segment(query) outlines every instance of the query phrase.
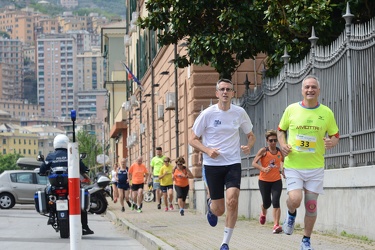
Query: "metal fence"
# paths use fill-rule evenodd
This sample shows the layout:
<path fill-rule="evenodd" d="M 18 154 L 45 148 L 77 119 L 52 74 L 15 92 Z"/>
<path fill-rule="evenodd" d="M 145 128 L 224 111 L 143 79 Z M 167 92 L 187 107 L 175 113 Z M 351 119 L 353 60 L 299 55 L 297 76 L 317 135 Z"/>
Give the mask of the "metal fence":
<path fill-rule="evenodd" d="M 241 100 L 241 106 L 245 108 L 252 120 L 257 141 L 250 157 L 244 157 L 242 161 L 243 171 L 243 176 L 256 175 L 259 171 L 251 167 L 251 163 L 256 153 L 260 148 L 265 146 L 264 132 L 269 129 L 276 129 L 283 113 L 287 105 L 302 100 L 301 87 L 303 78 L 310 74 L 316 75 L 319 79 L 321 86 L 320 102 L 331 108 L 334 113 L 339 128 L 340 142 L 335 148 L 326 151 L 325 164 L 326 169 L 362 166 L 375 164 L 375 44 L 375 18 L 364 24 L 351 24 L 352 15 L 348 9 L 344 17 L 346 21 L 345 31 L 329 46 L 316 46 L 317 38 L 313 29 L 312 35 L 309 40 L 311 41 L 311 51 L 300 63 L 288 64 L 289 55 L 285 52 L 284 57 L 284 67 L 279 75 L 274 78 L 264 78 L 260 87 L 256 89 L 247 89 Z M 246 143 L 246 136 L 241 136 L 242 143 Z"/>

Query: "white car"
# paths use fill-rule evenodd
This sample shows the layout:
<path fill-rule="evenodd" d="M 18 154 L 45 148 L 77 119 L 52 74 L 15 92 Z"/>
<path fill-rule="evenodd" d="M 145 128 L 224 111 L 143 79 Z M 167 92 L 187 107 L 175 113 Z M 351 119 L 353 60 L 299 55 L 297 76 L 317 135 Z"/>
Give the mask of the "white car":
<path fill-rule="evenodd" d="M 8 209 L 12 208 L 16 204 L 34 204 L 34 195 L 36 191 L 43 191 L 48 183 L 48 178 L 45 176 L 39 176 L 37 171 L 29 170 L 8 170 L 3 172 L 0 176 L 0 209 Z"/>

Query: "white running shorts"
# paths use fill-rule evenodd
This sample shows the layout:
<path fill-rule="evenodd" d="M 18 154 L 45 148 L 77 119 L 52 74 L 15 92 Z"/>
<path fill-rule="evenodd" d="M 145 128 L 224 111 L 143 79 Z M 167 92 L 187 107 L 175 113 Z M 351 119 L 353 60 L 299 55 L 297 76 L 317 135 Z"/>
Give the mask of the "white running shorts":
<path fill-rule="evenodd" d="M 287 191 L 289 192 L 290 191 L 300 189 L 305 189 L 311 192 L 313 192 L 319 194 L 324 194 L 323 188 L 324 176 L 324 168 L 321 168 L 309 170 L 300 170 L 285 168 L 284 171 L 286 178 Z"/>

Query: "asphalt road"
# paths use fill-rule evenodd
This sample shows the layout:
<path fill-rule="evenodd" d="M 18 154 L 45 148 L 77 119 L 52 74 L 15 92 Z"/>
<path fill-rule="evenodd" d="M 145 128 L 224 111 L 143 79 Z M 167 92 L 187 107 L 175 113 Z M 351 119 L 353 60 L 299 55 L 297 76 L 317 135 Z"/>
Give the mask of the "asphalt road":
<path fill-rule="evenodd" d="M 34 205 L 17 205 L 12 209 L 6 210 L 0 209 L 0 242 L 1 249 L 24 250 L 34 250 L 47 249 L 51 250 L 70 249 L 70 239 L 61 239 L 59 234 L 51 226 L 47 226 L 47 217 L 40 216 L 34 209 Z M 146 249 L 137 241 L 126 234 L 121 228 L 113 224 L 104 216 L 89 214 L 89 226 L 96 233 L 93 235 L 82 236 L 81 245 L 81 250 L 90 249 L 113 249 L 118 248 L 132 250 L 137 250 Z"/>

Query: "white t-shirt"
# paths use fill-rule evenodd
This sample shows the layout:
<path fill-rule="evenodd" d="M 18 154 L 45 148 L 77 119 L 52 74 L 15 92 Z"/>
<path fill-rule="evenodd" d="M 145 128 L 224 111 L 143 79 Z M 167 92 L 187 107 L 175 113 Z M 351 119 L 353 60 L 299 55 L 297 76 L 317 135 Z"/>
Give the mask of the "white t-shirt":
<path fill-rule="evenodd" d="M 214 159 L 206 155 L 208 154 L 203 153 L 203 165 L 209 165 L 220 166 L 229 165 L 237 163 L 241 163 L 239 129 L 240 127 L 245 134 L 251 133 L 253 126 L 251 121 L 245 110 L 241 107 L 235 105 L 231 105 L 229 110 L 223 111 L 218 108 L 218 104 L 215 104 L 204 110 L 197 118 L 194 123 L 192 130 L 198 137 L 202 137 L 202 142 L 204 146 L 211 148 L 219 148 L 220 155 Z"/>
<path fill-rule="evenodd" d="M 117 171 L 113 170 L 111 172 L 111 181 L 113 182 L 117 182 L 116 177 L 116 172 Z"/>

